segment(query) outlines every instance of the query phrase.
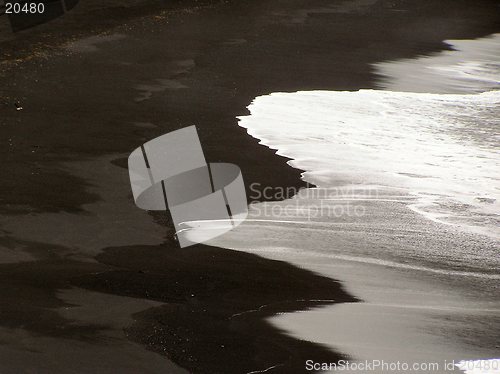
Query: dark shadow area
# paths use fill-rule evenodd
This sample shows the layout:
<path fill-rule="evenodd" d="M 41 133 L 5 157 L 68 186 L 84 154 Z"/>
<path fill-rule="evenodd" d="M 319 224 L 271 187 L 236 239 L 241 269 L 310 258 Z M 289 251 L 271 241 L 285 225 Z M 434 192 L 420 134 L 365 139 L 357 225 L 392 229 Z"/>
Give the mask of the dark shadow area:
<path fill-rule="evenodd" d="M 78 324 L 59 315 L 58 309 L 73 306 L 60 300 L 57 296 L 58 291 L 72 287 L 70 280 L 76 276 L 104 270 L 104 265 L 74 261 L 65 259 L 60 255 L 68 250 L 57 245 L 23 241 L 3 235 L 0 239 L 0 246 L 16 251 L 24 251 L 31 254 L 35 260 L 12 264 L 0 264 L 0 281 L 2 285 L 0 289 L 0 297 L 2 301 L 0 309 L 0 326 L 12 329 L 23 329 L 34 335 L 91 341 L 95 341 L 106 327 L 98 323 L 92 324 Z"/>
<path fill-rule="evenodd" d="M 126 329 L 125 334 L 131 339 L 158 353 L 167 355 L 170 360 L 194 373 L 237 373 L 276 367 L 272 372 L 289 373 L 302 373 L 306 359 L 312 359 L 323 362 L 336 362 L 341 356 L 322 346 L 290 337 L 266 322 L 265 318 L 277 314 L 337 303 L 358 301 L 345 292 L 338 282 L 295 267 L 285 262 L 269 260 L 250 254 L 201 245 L 180 249 L 170 243 L 154 246 L 135 246 L 106 249 L 102 255 L 97 256 L 98 264 L 65 259 L 68 248 L 47 244 L 18 240 L 4 235 L 0 240 L 0 246 L 30 253 L 35 260 L 20 263 L 0 265 L 1 296 L 0 326 L 10 329 L 22 329 L 34 335 L 99 343 L 103 343 L 103 334 L 109 327 L 104 324 L 90 324 L 66 319 L 58 313 L 58 309 L 77 306 L 62 301 L 57 295 L 59 291 L 79 287 L 103 293 L 158 301 L 166 304 L 134 315 L 135 323 Z"/>
<path fill-rule="evenodd" d="M 132 297 L 157 300 L 168 304 L 136 314 L 136 323 L 126 330 L 127 335 L 136 342 L 146 345 L 150 349 L 167 356 L 176 363 L 194 373 L 242 373 L 277 366 L 272 372 L 291 373 L 304 373 L 305 360 L 313 358 L 321 362 L 336 362 L 341 356 L 316 344 L 291 338 L 266 322 L 265 318 L 280 313 L 306 309 L 339 302 L 353 302 L 357 300 L 345 293 L 338 282 L 295 267 L 285 262 L 269 260 L 251 254 L 201 245 L 180 249 L 166 245 L 154 246 L 137 246 L 107 249 L 97 257 L 99 262 L 113 267 L 117 270 L 81 277 L 74 281 L 75 285 L 96 291 Z"/>

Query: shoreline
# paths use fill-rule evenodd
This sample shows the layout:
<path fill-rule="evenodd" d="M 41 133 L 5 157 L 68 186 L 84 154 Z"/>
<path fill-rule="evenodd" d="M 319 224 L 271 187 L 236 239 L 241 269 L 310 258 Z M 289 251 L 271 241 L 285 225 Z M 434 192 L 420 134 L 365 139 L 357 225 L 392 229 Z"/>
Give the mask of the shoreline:
<path fill-rule="evenodd" d="M 121 269 L 75 280 L 74 284 L 94 291 L 159 301 L 164 305 L 134 314 L 135 323 L 125 329 L 127 337 L 155 352 L 163 354 L 177 364 L 193 373 L 240 372 L 258 371 L 273 367 L 288 373 L 300 373 L 306 358 L 313 356 L 328 361 L 338 361 L 342 356 L 313 343 L 288 337 L 266 322 L 266 317 L 280 313 L 304 310 L 323 305 L 358 301 L 345 293 L 336 281 L 290 265 L 286 262 L 269 260 L 250 254 L 201 245 L 180 249 L 171 248 L 166 252 L 164 243 L 153 247 L 142 246 L 110 248 L 96 258 L 99 262 Z"/>
<path fill-rule="evenodd" d="M 2 213 L 11 223 L 3 246 L 15 251 L 23 250 L 37 254 L 38 261 L 2 265 L 4 277 L 10 288 L 24 291 L 5 295 L 10 305 L 30 301 L 34 314 L 48 310 L 54 313 L 40 320 L 41 334 L 48 335 L 72 325 L 72 321 L 59 318 L 57 310 L 68 305 L 55 292 L 75 285 L 111 294 L 171 303 L 135 314 L 136 323 L 127 329 L 128 337 L 154 351 L 164 353 L 175 362 L 196 372 L 206 372 L 206 367 L 228 373 L 240 369 L 263 370 L 282 363 L 274 361 L 274 352 L 283 360 L 292 351 L 294 358 L 287 367 L 277 367 L 272 371 L 303 372 L 300 361 L 308 355 L 336 361 L 340 356 L 319 345 L 292 339 L 263 322 L 263 318 L 277 312 L 302 309 L 323 304 L 313 301 L 306 304 L 281 305 L 235 326 L 227 322 L 227 318 L 278 299 L 314 298 L 341 301 L 354 301 L 336 282 L 290 265 L 232 251 L 202 246 L 183 252 L 163 240 L 161 229 L 132 246 L 114 242 L 113 228 L 119 233 L 138 223 L 140 227 L 162 223 L 161 215 L 152 218 L 134 208 L 126 184 L 125 156 L 76 172 L 60 165 L 112 154 L 124 154 L 145 140 L 183 126 L 196 123 L 208 160 L 231 162 L 240 166 L 246 181 L 271 186 L 304 186 L 298 170 L 293 169 L 237 126 L 236 119 L 255 96 L 275 91 L 317 88 L 332 89 L 355 89 L 372 87 L 372 78 L 369 64 L 374 61 L 421 54 L 444 47 L 440 40 L 483 34 L 493 25 L 478 24 L 469 8 L 455 5 L 452 31 L 437 35 L 405 34 L 409 21 L 418 31 L 444 21 L 439 18 L 442 5 L 415 11 L 413 2 L 402 18 L 390 9 L 380 9 L 373 20 L 361 11 L 345 12 L 333 9 L 328 1 L 277 2 L 271 3 L 231 4 L 194 13 L 173 15 L 167 24 L 159 25 L 153 20 L 143 20 L 130 29 L 127 25 L 112 30 L 125 38 L 91 43 L 92 51 L 53 56 L 41 63 L 36 59 L 23 62 L 23 69 L 8 77 L 0 94 L 22 98 L 24 110 L 18 113 L 8 106 L 0 107 L 2 136 L 7 160 L 1 189 Z M 4 322 L 31 331 L 25 322 L 33 316 L 23 314 L 13 323 L 14 316 L 26 310 L 13 308 L 4 315 Z M 224 332 L 218 339 L 230 340 L 230 344 L 212 348 L 208 321 L 216 321 Z M 89 204 L 97 207 L 90 215 L 103 221 L 94 226 L 82 226 L 81 217 L 89 214 Z M 106 212 L 126 205 L 129 221 L 122 222 Z M 166 314 L 175 321 L 179 331 L 157 330 Z M 106 174 L 118 188 L 116 201 L 106 196 Z M 262 282 L 257 289 L 248 288 L 254 269 L 262 269 Z M 207 290 L 206 280 L 198 279 L 209 271 L 215 271 L 213 289 Z M 71 260 L 77 254 L 97 260 L 97 264 L 87 265 Z M 393 32 L 385 45 L 373 30 L 384 36 L 388 21 Z M 187 88 L 175 89 L 162 86 L 161 78 L 181 84 Z M 57 282 L 49 282 L 46 274 L 52 274 L 67 274 Z M 238 337 L 255 349 L 242 361 L 248 346 L 241 346 Z M 150 99 L 138 103 L 136 99 L 143 96 L 145 86 L 149 88 Z M 235 266 L 244 264 L 245 272 L 234 274 Z M 249 300 L 237 291 L 255 292 Z M 70 226 L 63 226 L 69 217 L 77 217 Z M 105 181 L 102 186 L 89 178 L 93 171 L 97 181 Z M 209 317 L 203 317 L 203 308 L 210 309 Z M 198 318 L 206 323 L 192 328 Z M 23 139 L 23 133 L 32 133 L 32 139 Z M 70 262 L 78 269 L 71 277 L 71 270 Z M 220 263 L 213 265 L 209 260 L 215 256 Z M 276 346 L 270 353 L 266 341 Z M 226 302 L 227 292 L 235 299 Z M 286 281 L 294 273 L 293 284 Z M 193 309 L 197 319 L 188 316 Z M 44 286 L 32 288 L 38 281 Z M 265 337 L 263 342 L 254 329 Z M 358 51 L 353 57 L 353 44 Z"/>
<path fill-rule="evenodd" d="M 356 203 L 365 205 L 366 217 L 318 218 L 304 223 L 299 216 L 287 216 L 286 223 L 273 217 L 261 217 L 257 214 L 227 235 L 208 243 L 258 255 L 270 259 L 281 259 L 321 275 L 338 279 L 349 293 L 362 299 L 361 303 L 346 303 L 273 316 L 268 321 L 291 336 L 322 344 L 345 353 L 355 362 L 376 361 L 417 363 L 438 362 L 442 373 L 444 362 L 494 358 L 498 350 L 495 327 L 500 324 L 498 313 L 500 306 L 495 297 L 497 280 L 494 276 L 477 278 L 458 273 L 451 268 L 437 270 L 432 267 L 412 267 L 418 257 L 425 262 L 426 245 L 444 251 L 465 243 L 471 248 L 480 249 L 483 237 L 454 230 L 443 230 L 442 226 L 426 219 L 408 208 L 412 201 L 402 198 L 388 201 L 384 196 Z M 387 251 L 392 248 L 401 252 L 393 264 L 387 260 Z M 348 205 L 350 201 L 335 201 L 335 206 Z M 290 201 L 272 204 L 288 206 Z M 417 244 L 413 239 L 416 235 L 419 239 Z M 306 233 L 305 238 L 297 232 Z"/>

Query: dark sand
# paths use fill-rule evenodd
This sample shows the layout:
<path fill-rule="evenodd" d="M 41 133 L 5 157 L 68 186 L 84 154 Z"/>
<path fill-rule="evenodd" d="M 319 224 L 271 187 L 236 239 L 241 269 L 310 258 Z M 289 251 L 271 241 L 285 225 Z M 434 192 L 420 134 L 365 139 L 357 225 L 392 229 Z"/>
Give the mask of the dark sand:
<path fill-rule="evenodd" d="M 321 304 L 353 300 L 336 282 L 282 262 L 266 260 L 256 256 L 201 245 L 179 251 L 166 228 L 152 239 L 146 228 L 156 222 L 134 207 L 127 185 L 126 155 L 145 140 L 188 125 L 197 125 L 207 160 L 239 164 L 248 187 L 253 182 L 266 186 L 300 186 L 300 174 L 236 126 L 236 119 L 255 96 L 277 91 L 316 89 L 352 90 L 373 87 L 370 63 L 397 58 L 407 58 L 447 48 L 441 40 L 480 37 L 500 30 L 498 8 L 495 1 L 374 1 L 366 6 L 335 6 L 341 2 L 288 0 L 219 3 L 213 6 L 186 8 L 161 12 L 146 5 L 90 10 L 84 6 L 61 19 L 24 32 L 0 44 L 3 61 L 0 112 L 2 175 L 0 186 L 0 210 L 2 218 L 1 312 L 2 372 L 36 371 L 49 372 L 74 365 L 63 353 L 57 360 L 41 354 L 36 361 L 27 361 L 27 347 L 15 348 L 20 358 L 12 359 L 7 331 L 23 331 L 40 343 L 47 337 L 62 339 L 67 344 L 101 344 L 109 327 L 102 319 L 74 321 L 61 311 L 72 307 L 59 292 L 73 287 L 166 303 L 133 315 L 136 322 L 122 325 L 128 338 L 164 355 L 188 371 L 204 373 L 240 373 L 276 367 L 268 372 L 303 372 L 305 358 L 332 362 L 341 356 L 318 345 L 289 338 L 263 320 L 280 311 L 298 310 Z M 103 36 L 86 39 L 59 48 L 61 42 L 94 30 L 100 31 L 122 23 Z M 114 372 L 104 359 L 103 364 L 81 365 L 66 372 Z M 157 11 L 156 17 L 133 18 L 136 13 Z M 108 349 L 121 344 L 115 335 Z M 74 165 L 88 161 L 92 165 L 81 169 Z M 13 104 L 18 100 L 24 109 L 17 112 Z M 140 355 L 144 368 L 149 359 Z M 142 235 L 134 226 L 146 227 Z M 37 55 L 26 53 L 36 46 Z M 111 213 L 119 211 L 126 221 Z M 164 217 L 155 215 L 157 224 Z"/>

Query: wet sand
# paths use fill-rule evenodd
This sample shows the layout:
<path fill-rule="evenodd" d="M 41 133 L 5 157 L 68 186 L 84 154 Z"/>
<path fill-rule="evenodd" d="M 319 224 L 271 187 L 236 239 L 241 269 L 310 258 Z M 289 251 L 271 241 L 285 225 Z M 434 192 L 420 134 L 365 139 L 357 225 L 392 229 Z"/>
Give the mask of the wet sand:
<path fill-rule="evenodd" d="M 146 140 L 184 126 L 196 124 L 208 161 L 233 162 L 241 167 L 247 186 L 254 182 L 266 186 L 301 186 L 300 174 L 238 127 L 235 121 L 254 97 L 270 92 L 315 89 L 356 89 L 373 87 L 370 63 L 389 59 L 411 57 L 445 48 L 440 40 L 479 37 L 499 30 L 493 2 L 394 2 L 350 2 L 338 5 L 329 1 L 258 1 L 250 3 L 233 2 L 137 19 L 125 18 L 125 23 L 97 37 L 93 36 L 59 47 L 66 26 L 76 21 L 75 35 L 80 35 L 83 20 L 58 19 L 50 33 L 38 36 L 33 29 L 17 36 L 23 44 L 43 39 L 48 55 L 22 56 L 3 65 L 0 112 L 0 138 L 3 161 L 0 206 L 3 235 L 1 239 L 2 317 L 2 372 L 57 370 L 67 366 L 69 372 L 114 372 L 116 362 L 123 364 L 123 371 L 180 372 L 179 366 L 194 372 L 247 372 L 272 368 L 274 372 L 302 372 L 305 357 L 334 361 L 341 356 L 322 346 L 291 338 L 263 320 L 271 315 L 331 303 L 354 300 L 335 281 L 284 263 L 214 247 L 198 246 L 182 251 L 176 248 L 162 215 L 151 216 L 135 208 L 128 188 L 126 154 Z M 102 343 L 110 350 L 99 363 L 86 364 L 84 359 Z M 60 352 L 61 346 L 73 353 L 55 358 L 48 352 Z M 8 40 L 0 48 L 4 52 L 17 46 Z M 13 102 L 20 101 L 24 110 L 16 111 Z M 127 297 L 138 301 L 122 308 Z M 95 307 L 104 314 L 84 312 Z M 145 349 L 164 354 L 171 362 Z M 121 323 L 110 322 L 115 313 Z M 151 309 L 152 302 L 165 303 Z M 126 318 L 133 312 L 134 324 Z M 96 301 L 96 290 L 103 299 Z"/>

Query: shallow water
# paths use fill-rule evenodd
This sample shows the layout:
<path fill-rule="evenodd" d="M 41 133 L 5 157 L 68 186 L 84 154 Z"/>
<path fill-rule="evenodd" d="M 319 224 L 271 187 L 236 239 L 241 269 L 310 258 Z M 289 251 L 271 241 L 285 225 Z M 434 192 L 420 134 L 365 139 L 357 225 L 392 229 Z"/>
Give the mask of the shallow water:
<path fill-rule="evenodd" d="M 495 34 L 488 37 L 472 40 L 448 40 L 444 42 L 448 45 L 449 50 L 414 59 L 406 59 L 394 61 L 388 61 L 374 64 L 374 73 L 378 76 L 377 85 L 385 90 L 430 93 L 478 93 L 500 89 L 500 34 Z"/>

